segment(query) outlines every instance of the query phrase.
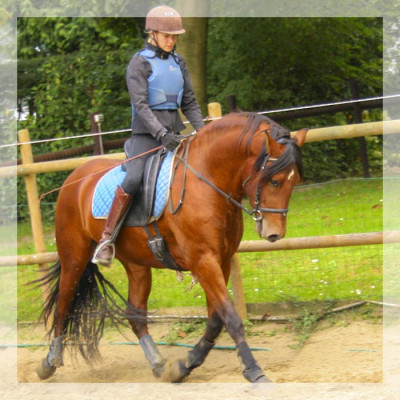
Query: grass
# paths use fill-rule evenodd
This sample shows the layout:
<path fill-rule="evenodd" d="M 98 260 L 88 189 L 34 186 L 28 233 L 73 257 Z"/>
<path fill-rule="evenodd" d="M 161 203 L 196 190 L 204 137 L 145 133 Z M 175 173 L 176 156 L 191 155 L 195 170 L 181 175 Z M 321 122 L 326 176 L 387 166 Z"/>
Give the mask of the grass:
<path fill-rule="evenodd" d="M 240 259 L 243 282 L 247 303 L 279 302 L 291 297 L 301 301 L 344 299 L 382 299 L 382 274 L 383 254 L 382 245 L 338 248 L 254 253 L 240 253 Z M 382 179 L 355 179 L 322 184 L 296 187 L 292 197 L 288 217 L 287 237 L 296 237 L 382 231 L 382 212 L 383 206 Z M 149 302 L 149 309 L 178 307 L 181 315 L 194 312 L 181 307 L 205 306 L 205 296 L 200 286 L 196 285 L 190 290 L 191 278 L 187 275 L 181 283 L 177 281 L 175 272 L 167 270 L 153 270 L 153 287 Z M 18 271 L 18 319 L 22 321 L 36 320 L 41 310 L 41 289 L 29 289 L 23 284 L 38 277 L 37 266 L 19 266 Z M 103 269 L 104 274 L 126 297 L 127 291 L 127 279 L 124 268 L 116 261 L 111 269 Z M 30 233 L 30 224 L 20 224 L 18 228 L 18 254 L 34 253 Z M 259 240 L 255 229 L 254 223 L 250 217 L 245 216 L 245 229 L 243 240 Z M 48 251 L 56 251 L 54 237 L 51 225 L 46 225 L 46 241 Z"/>
<path fill-rule="evenodd" d="M 273 302 L 291 295 L 302 301 L 359 298 L 382 298 L 382 272 L 383 256 L 382 245 L 337 248 L 255 253 L 241 253 L 240 258 L 247 303 Z M 381 180 L 360 180 L 356 179 L 317 185 L 301 186 L 295 189 L 291 200 L 286 238 L 293 237 L 317 236 L 382 231 L 382 217 L 383 201 Z M 245 218 L 246 227 L 243 240 L 252 240 L 259 239 L 252 226 L 251 219 Z"/>

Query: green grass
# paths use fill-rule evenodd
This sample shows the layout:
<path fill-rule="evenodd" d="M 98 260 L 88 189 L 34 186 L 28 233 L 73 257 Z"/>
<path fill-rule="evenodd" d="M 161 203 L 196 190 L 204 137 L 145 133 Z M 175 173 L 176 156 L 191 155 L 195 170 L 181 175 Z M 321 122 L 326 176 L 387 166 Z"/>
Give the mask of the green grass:
<path fill-rule="evenodd" d="M 240 258 L 243 281 L 247 303 L 277 302 L 290 298 L 300 301 L 342 299 L 382 299 L 382 274 L 383 254 L 382 245 L 371 246 L 345 247 L 341 248 L 251 253 L 241 253 Z M 295 189 L 291 200 L 286 238 L 298 237 L 382 231 L 382 179 L 355 179 L 317 185 L 302 186 Z M 166 307 L 192 307 L 205 305 L 204 291 L 197 285 L 190 291 L 191 278 L 187 275 L 181 283 L 177 281 L 175 272 L 167 270 L 153 270 L 153 287 L 149 302 L 149 309 L 158 309 Z M 19 266 L 18 271 L 18 318 L 23 321 L 36 320 L 41 310 L 41 289 L 29 289 L 23 284 L 38 277 L 37 266 Z M 102 269 L 103 273 L 125 296 L 127 292 L 127 279 L 124 268 L 116 261 L 111 269 Z M 18 228 L 18 254 L 34 253 L 30 237 L 30 224 L 20 224 Z M 245 216 L 245 229 L 243 240 L 254 240 L 259 239 L 255 230 L 254 223 L 250 217 Z M 51 226 L 46 226 L 46 239 L 48 251 L 57 251 Z M 191 311 L 183 310 L 182 314 Z"/>
<path fill-rule="evenodd" d="M 301 301 L 359 298 L 363 299 L 370 298 L 376 299 L 382 297 L 382 274 L 383 254 L 382 245 L 337 248 L 255 253 L 241 253 L 240 257 L 243 280 L 247 303 L 272 302 L 289 297 L 294 297 Z M 367 180 L 355 179 L 324 184 L 297 187 L 292 195 L 287 225 L 287 238 L 294 237 L 319 236 L 382 231 L 382 216 L 383 204 L 382 181 L 378 179 Z M 259 239 L 254 229 L 252 219 L 245 217 L 246 226 L 243 240 L 252 240 Z"/>

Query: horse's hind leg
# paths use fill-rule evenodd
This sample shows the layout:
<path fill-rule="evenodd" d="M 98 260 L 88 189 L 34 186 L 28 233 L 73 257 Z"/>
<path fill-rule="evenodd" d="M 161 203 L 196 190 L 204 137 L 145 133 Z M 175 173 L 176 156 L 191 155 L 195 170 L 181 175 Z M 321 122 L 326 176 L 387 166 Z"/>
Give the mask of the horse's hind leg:
<path fill-rule="evenodd" d="M 129 295 L 128 300 L 127 315 L 133 331 L 136 335 L 153 372 L 153 374 L 156 378 L 160 378 L 164 373 L 165 360 L 160 353 L 148 330 L 147 321 L 147 302 L 151 289 L 152 274 L 150 267 L 144 267 L 126 263 L 123 263 L 127 272 L 129 283 Z"/>
<path fill-rule="evenodd" d="M 208 319 L 205 333 L 193 349 L 188 352 L 186 360 L 178 360 L 170 372 L 170 377 L 173 382 L 181 382 L 190 374 L 192 370 L 203 364 L 210 351 L 215 346 L 215 341 L 221 332 L 224 324 L 222 320 L 207 297 L 208 315 Z M 226 285 L 230 274 L 230 262 L 226 264 L 226 268 L 223 268 Z"/>
<path fill-rule="evenodd" d="M 59 262 L 56 264 L 60 270 L 54 269 L 53 274 L 49 279 L 54 280 L 59 279 L 58 285 L 54 285 L 52 291 L 50 292 L 46 301 L 46 312 L 48 319 L 51 317 L 51 312 L 54 308 L 54 318 L 49 333 L 53 336 L 47 357 L 43 360 L 37 371 L 38 376 L 42 379 L 46 379 L 53 375 L 57 368 L 63 365 L 63 352 L 64 348 L 63 344 L 65 325 L 66 321 L 74 294 L 75 289 L 90 258 L 90 242 L 86 240 L 78 241 L 74 242 L 79 244 L 72 247 L 71 243 L 68 250 L 60 246 L 59 253 Z"/>
<path fill-rule="evenodd" d="M 181 382 L 190 374 L 192 370 L 203 364 L 207 356 L 214 346 L 216 338 L 218 337 L 223 327 L 223 322 L 218 314 L 210 304 L 208 305 L 209 315 L 205 333 L 193 349 L 189 351 L 185 360 L 178 360 L 169 372 L 169 377 L 173 383 Z"/>

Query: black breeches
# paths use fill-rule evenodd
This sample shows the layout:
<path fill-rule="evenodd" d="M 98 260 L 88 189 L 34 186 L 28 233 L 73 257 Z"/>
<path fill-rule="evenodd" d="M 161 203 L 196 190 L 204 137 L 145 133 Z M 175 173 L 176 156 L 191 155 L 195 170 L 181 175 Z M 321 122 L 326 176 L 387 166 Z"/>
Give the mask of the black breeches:
<path fill-rule="evenodd" d="M 139 190 L 142 180 L 146 160 L 152 155 L 156 153 L 151 151 L 150 153 L 125 163 L 126 174 L 125 178 L 121 184 L 122 187 L 125 192 L 134 195 Z M 136 156 L 160 146 L 159 142 L 149 134 L 137 134 L 128 139 L 124 147 L 128 158 Z"/>

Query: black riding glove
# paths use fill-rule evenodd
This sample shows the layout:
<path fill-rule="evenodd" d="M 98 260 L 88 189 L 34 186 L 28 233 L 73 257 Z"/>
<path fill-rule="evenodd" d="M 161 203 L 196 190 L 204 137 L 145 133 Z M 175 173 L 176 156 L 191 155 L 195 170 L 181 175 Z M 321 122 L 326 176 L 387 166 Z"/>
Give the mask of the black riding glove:
<path fill-rule="evenodd" d="M 172 133 L 173 132 L 166 132 L 162 135 L 161 139 L 161 143 L 170 151 L 174 151 L 176 147 L 180 144 L 182 138 L 180 135 Z"/>

